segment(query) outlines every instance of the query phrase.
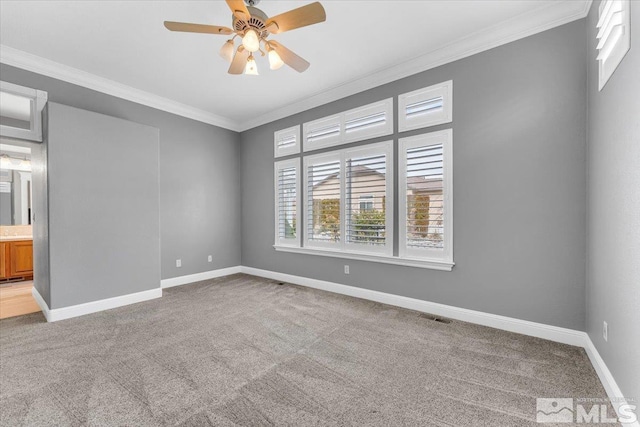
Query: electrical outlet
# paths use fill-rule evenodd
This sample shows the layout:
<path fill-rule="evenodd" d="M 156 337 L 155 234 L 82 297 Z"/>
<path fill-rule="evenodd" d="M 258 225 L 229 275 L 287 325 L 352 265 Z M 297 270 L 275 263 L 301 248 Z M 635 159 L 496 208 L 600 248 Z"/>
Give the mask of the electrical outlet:
<path fill-rule="evenodd" d="M 212 262 L 213 258 L 212 255 L 209 255 L 208 258 L 208 262 Z"/>
<path fill-rule="evenodd" d="M 176 267 L 180 268 L 182 265 L 181 259 L 177 259 L 176 262 Z"/>
<path fill-rule="evenodd" d="M 608 325 L 606 321 L 604 321 L 603 324 L 603 337 L 605 341 L 608 341 Z"/>
<path fill-rule="evenodd" d="M 346 275 L 350 274 L 350 272 L 349 265 L 344 265 L 344 274 L 348 274 Z"/>

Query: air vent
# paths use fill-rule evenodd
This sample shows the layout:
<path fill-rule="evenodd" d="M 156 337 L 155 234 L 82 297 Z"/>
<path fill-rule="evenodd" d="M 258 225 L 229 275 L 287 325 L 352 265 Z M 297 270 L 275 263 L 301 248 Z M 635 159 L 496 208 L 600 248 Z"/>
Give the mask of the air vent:
<path fill-rule="evenodd" d="M 441 317 L 428 313 L 422 313 L 418 315 L 420 316 L 419 317 L 437 322 L 445 324 L 449 324 L 451 323 L 451 319 L 449 319 Z"/>

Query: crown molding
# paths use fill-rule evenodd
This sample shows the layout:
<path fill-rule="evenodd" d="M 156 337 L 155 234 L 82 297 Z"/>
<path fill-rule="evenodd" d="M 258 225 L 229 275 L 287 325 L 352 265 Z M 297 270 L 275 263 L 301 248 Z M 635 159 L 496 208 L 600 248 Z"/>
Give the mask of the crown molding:
<path fill-rule="evenodd" d="M 4 45 L 0 45 L 0 62 L 12 66 L 60 80 L 143 105 L 187 118 L 235 131 L 240 131 L 239 124 L 231 119 L 159 96 L 142 90 L 59 63 Z"/>
<path fill-rule="evenodd" d="M 455 41 L 443 47 L 394 66 L 381 69 L 302 99 L 249 120 L 240 122 L 113 81 L 78 69 L 0 44 L 0 62 L 12 66 L 50 77 L 174 114 L 234 131 L 241 132 L 385 84 L 494 48 L 585 17 L 589 11 L 593 0 L 559 0 L 555 2 L 489 27 Z"/>
<path fill-rule="evenodd" d="M 402 63 L 376 71 L 315 94 L 281 108 L 276 109 L 250 120 L 244 121 L 239 125 L 242 132 L 253 128 L 370 89 L 485 51 L 556 27 L 585 17 L 588 13 L 593 0 L 560 0 L 534 10 L 514 17 L 454 41 L 443 47 Z"/>

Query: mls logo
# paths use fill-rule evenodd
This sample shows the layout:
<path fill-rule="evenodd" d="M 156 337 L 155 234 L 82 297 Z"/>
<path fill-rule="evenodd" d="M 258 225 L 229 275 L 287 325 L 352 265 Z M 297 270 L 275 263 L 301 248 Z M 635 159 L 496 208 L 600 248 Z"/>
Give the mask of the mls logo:
<path fill-rule="evenodd" d="M 537 398 L 537 406 L 536 421 L 539 423 L 572 423 L 574 419 L 573 398 Z"/>

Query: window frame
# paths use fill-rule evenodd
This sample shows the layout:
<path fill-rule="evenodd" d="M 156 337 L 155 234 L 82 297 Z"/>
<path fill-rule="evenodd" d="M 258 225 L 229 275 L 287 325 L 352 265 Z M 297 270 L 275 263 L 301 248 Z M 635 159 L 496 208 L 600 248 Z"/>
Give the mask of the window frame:
<path fill-rule="evenodd" d="M 274 132 L 274 158 L 277 158 L 301 153 L 300 152 L 300 124 L 292 127 L 284 129 Z M 282 139 L 283 136 L 288 136 L 291 135 L 295 137 L 295 144 L 291 147 L 287 147 L 283 148 L 279 147 L 279 143 Z"/>
<path fill-rule="evenodd" d="M 328 153 L 318 154 L 304 157 L 302 173 L 303 175 L 303 187 L 302 191 L 304 218 L 303 242 L 305 247 L 320 249 L 320 248 L 334 250 L 338 250 L 342 248 L 344 235 L 344 211 L 343 203 L 345 194 L 343 185 L 345 172 L 340 151 L 333 151 Z M 340 226 L 339 230 L 340 234 L 340 241 L 323 241 L 309 240 L 309 220 L 313 221 L 313 215 L 309 215 L 309 195 L 308 191 L 309 181 L 309 176 L 308 171 L 309 167 L 318 164 L 328 163 L 337 161 L 339 164 L 339 172 L 338 176 L 340 184 L 339 201 L 340 199 Z"/>
<path fill-rule="evenodd" d="M 301 219 L 301 210 L 300 173 L 300 158 L 292 158 L 294 159 L 281 160 L 274 163 L 274 199 L 275 203 L 274 234 L 275 243 L 274 246 L 279 247 L 300 247 L 302 239 L 302 233 L 300 228 L 302 224 Z M 296 238 L 292 239 L 280 238 L 279 231 L 280 210 L 279 189 L 279 170 L 294 168 L 296 176 Z"/>
<path fill-rule="evenodd" d="M 23 129 L 6 125 L 0 125 L 0 136 L 38 142 L 42 142 L 42 112 L 48 100 L 48 92 L 21 86 L 4 81 L 0 81 L 0 92 L 6 93 L 24 98 L 30 99 L 30 129 Z"/>
<path fill-rule="evenodd" d="M 596 36 L 597 44 L 596 49 L 598 54 L 596 58 L 598 62 L 598 73 L 599 91 L 602 90 L 626 55 L 630 48 L 630 0 L 605 0 L 601 2 L 598 12 L 598 21 L 596 27 Z M 618 39 L 611 49 L 606 58 L 602 58 L 603 54 L 602 50 L 606 45 L 606 41 L 613 31 L 617 26 L 621 27 L 622 34 L 620 34 Z M 612 26 L 612 31 L 606 32 L 607 27 L 604 24 L 610 21 L 617 12 L 621 14 L 620 24 Z M 612 14 L 609 20 L 604 20 L 616 1 L 621 3 L 621 10 Z"/>
<path fill-rule="evenodd" d="M 453 94 L 453 81 L 449 80 L 444 82 L 398 95 L 398 128 L 399 132 L 404 132 L 453 122 L 453 104 L 452 100 Z M 443 108 L 441 113 L 433 113 L 411 119 L 407 117 L 406 110 L 407 106 L 417 102 L 427 101 L 441 96 L 443 100 Z"/>
<path fill-rule="evenodd" d="M 302 129 L 303 137 L 302 135 L 303 145 L 302 150 L 304 153 L 345 144 L 358 141 L 364 141 L 378 137 L 387 136 L 393 134 L 394 121 L 393 106 L 393 97 L 392 97 L 356 108 L 308 122 L 303 123 Z M 347 133 L 346 126 L 347 121 L 365 117 L 378 113 L 385 113 L 385 122 L 383 126 L 378 126 Z M 315 142 L 309 141 L 308 134 L 315 129 L 321 129 L 330 125 L 339 126 L 339 133 Z"/>
<path fill-rule="evenodd" d="M 440 131 L 425 133 L 399 139 L 398 185 L 399 239 L 399 257 L 405 259 L 421 260 L 444 263 L 453 265 L 453 168 L 452 149 L 453 133 L 452 128 Z M 444 226 L 443 249 L 420 249 L 407 247 L 407 150 L 414 148 L 441 144 L 443 147 L 443 216 Z"/>
<path fill-rule="evenodd" d="M 393 170 L 394 172 L 393 140 L 389 140 L 348 149 L 342 150 L 342 166 L 345 177 L 343 188 L 345 194 L 344 201 L 344 206 L 342 206 L 344 221 L 343 225 L 345 229 L 344 240 L 344 250 L 353 253 L 379 254 L 389 256 L 393 256 L 393 244 L 394 240 L 393 225 L 393 205 L 394 193 Z M 383 153 L 386 157 L 385 188 L 385 245 L 381 246 L 365 245 L 347 242 L 346 229 L 348 217 L 346 194 L 346 174 L 347 170 L 346 163 L 348 159 L 370 155 L 378 155 Z"/>

